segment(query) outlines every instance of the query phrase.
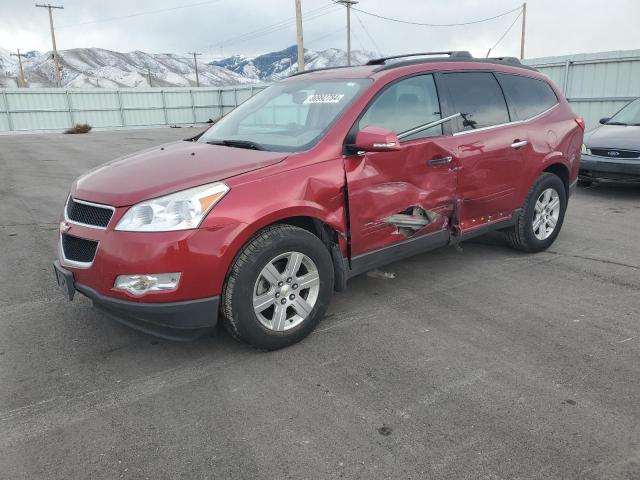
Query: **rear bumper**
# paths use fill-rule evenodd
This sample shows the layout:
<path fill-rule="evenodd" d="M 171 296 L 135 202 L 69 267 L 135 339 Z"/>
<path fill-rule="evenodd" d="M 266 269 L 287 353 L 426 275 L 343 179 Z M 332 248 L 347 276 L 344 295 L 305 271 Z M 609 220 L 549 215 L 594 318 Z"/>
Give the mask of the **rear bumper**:
<path fill-rule="evenodd" d="M 67 279 L 69 297 L 73 298 L 73 292 L 77 291 L 91 300 L 95 308 L 117 322 L 152 335 L 172 340 L 189 340 L 197 338 L 211 331 L 217 323 L 220 300 L 218 296 L 193 300 L 173 302 L 141 302 L 124 300 L 106 296 L 87 286 L 74 281 L 72 273 L 60 266 L 59 262 L 55 262 L 56 269 L 64 273 Z"/>
<path fill-rule="evenodd" d="M 640 181 L 640 160 L 632 159 L 614 159 L 582 154 L 579 171 L 579 177 L 583 179 L 596 179 L 600 178 L 604 179 L 615 180 Z"/>

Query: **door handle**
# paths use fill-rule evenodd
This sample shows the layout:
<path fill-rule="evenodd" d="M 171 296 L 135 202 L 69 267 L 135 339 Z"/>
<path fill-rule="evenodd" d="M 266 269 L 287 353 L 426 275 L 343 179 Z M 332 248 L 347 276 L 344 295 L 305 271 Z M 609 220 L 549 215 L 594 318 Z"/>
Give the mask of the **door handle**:
<path fill-rule="evenodd" d="M 511 144 L 511 147 L 515 149 L 518 149 L 527 145 L 528 145 L 529 142 L 525 140 L 523 141 L 515 140 L 514 143 Z"/>
<path fill-rule="evenodd" d="M 447 157 L 440 157 L 434 158 L 428 161 L 428 164 L 432 166 L 448 164 L 452 162 L 454 157 L 450 156 L 445 156 Z"/>

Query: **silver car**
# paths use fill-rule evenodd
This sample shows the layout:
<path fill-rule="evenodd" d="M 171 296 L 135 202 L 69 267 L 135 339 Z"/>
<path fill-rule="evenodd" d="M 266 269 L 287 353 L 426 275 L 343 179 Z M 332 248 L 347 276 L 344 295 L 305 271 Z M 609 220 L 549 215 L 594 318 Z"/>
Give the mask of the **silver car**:
<path fill-rule="evenodd" d="M 622 181 L 640 182 L 640 97 L 625 106 L 611 118 L 602 118 L 600 122 L 601 126 L 585 134 L 579 173 L 579 184 L 588 185 L 599 179 Z"/>

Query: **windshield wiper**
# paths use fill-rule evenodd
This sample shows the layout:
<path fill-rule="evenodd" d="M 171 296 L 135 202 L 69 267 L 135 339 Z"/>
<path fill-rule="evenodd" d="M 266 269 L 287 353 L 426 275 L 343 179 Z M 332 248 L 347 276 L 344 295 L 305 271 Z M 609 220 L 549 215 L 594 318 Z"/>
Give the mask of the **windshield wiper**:
<path fill-rule="evenodd" d="M 251 141 L 243 140 L 235 140 L 229 139 L 231 140 L 216 140 L 208 141 L 207 144 L 216 145 L 222 145 L 230 147 L 239 148 L 251 149 L 256 150 L 265 150 L 265 148 L 259 144 Z"/>
<path fill-rule="evenodd" d="M 629 124 L 623 122 L 619 122 L 615 121 L 613 122 L 609 121 L 611 122 L 606 122 L 606 125 L 613 125 L 628 126 Z"/>

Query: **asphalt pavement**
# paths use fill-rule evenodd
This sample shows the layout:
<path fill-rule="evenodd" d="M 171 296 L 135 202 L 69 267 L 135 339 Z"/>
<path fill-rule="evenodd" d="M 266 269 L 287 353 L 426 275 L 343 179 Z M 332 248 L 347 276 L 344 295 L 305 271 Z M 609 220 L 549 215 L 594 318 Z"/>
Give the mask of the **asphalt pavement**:
<path fill-rule="evenodd" d="M 351 280 L 347 292 L 337 294 L 318 330 L 296 346 L 270 353 L 258 352 L 231 339 L 222 328 L 213 336 L 186 344 L 159 340 L 119 325 L 98 314 L 81 295 L 69 303 L 56 288 L 51 263 L 55 259 L 58 219 L 71 182 L 81 173 L 125 153 L 193 135 L 196 129 L 148 129 L 73 134 L 0 135 L 0 479 L 222 478 L 273 479 L 359 478 L 368 479 L 640 479 L 640 187 L 601 185 L 579 190 L 571 199 L 562 234 L 547 252 L 529 256 L 509 249 L 497 233 L 463 244 L 463 250 L 441 249 L 384 267 L 385 275 L 364 275 Z"/>

